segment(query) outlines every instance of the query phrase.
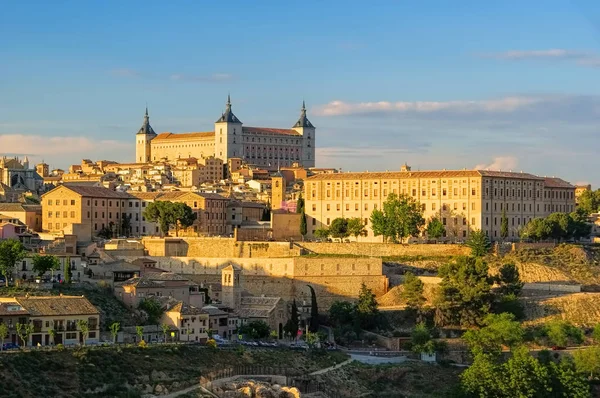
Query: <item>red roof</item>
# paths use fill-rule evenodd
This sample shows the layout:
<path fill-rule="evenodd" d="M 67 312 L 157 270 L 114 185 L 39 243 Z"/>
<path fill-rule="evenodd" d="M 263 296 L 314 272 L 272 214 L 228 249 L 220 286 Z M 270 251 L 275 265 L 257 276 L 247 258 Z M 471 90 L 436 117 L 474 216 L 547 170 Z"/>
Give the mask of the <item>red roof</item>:
<path fill-rule="evenodd" d="M 268 134 L 283 135 L 300 136 L 300 133 L 292 129 L 279 129 L 275 128 L 255 127 L 242 127 L 243 133 L 254 134 Z"/>
<path fill-rule="evenodd" d="M 209 138 L 214 137 L 215 133 L 213 132 L 200 132 L 180 133 L 176 134 L 168 132 L 163 132 L 165 133 L 161 133 L 154 138 L 153 141 L 158 140 L 175 140 L 196 139 Z"/>

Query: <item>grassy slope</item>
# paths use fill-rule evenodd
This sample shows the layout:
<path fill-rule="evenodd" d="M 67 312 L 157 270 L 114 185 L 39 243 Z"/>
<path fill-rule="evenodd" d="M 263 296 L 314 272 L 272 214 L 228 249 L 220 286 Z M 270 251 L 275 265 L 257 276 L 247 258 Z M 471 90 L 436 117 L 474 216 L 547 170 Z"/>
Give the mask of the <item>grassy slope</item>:
<path fill-rule="evenodd" d="M 416 397 L 448 397 L 448 391 L 459 382 L 458 376 L 463 369 L 452 367 L 445 367 L 416 362 L 407 362 L 402 364 L 372 366 L 355 363 L 321 376 L 321 381 L 331 385 L 344 397 L 368 397 L 372 398 L 381 397 L 393 398 Z"/>
<path fill-rule="evenodd" d="M 20 352 L 0 355 L 0 397 L 53 397 L 60 398 L 89 396 L 94 397 L 138 397 L 144 384 L 155 385 L 159 383 L 165 385 L 175 382 L 196 383 L 201 374 L 228 366 L 243 365 L 277 366 L 291 368 L 301 372 L 309 372 L 333 365 L 346 359 L 346 355 L 342 353 L 307 354 L 291 351 L 247 351 L 243 353 L 205 349 L 201 347 L 180 345 L 181 346 L 161 346 L 149 348 L 100 348 L 44 352 Z M 166 373 L 166 379 L 162 380 L 153 379 L 153 371 Z"/>

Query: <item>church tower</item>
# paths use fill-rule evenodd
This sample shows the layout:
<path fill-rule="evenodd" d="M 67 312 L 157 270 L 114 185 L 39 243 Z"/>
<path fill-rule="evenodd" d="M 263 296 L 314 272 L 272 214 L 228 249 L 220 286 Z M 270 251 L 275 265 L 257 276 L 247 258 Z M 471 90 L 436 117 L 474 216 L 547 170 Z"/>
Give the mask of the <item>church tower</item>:
<path fill-rule="evenodd" d="M 271 206 L 272 210 L 276 210 L 282 208 L 282 205 L 286 198 L 286 180 L 279 170 L 278 172 L 271 177 Z"/>
<path fill-rule="evenodd" d="M 155 138 L 157 135 L 154 131 L 150 125 L 149 120 L 148 109 L 146 106 L 146 110 L 142 126 L 136 135 L 136 163 L 145 163 L 151 161 L 151 140 Z"/>
<path fill-rule="evenodd" d="M 299 121 L 293 126 L 293 129 L 303 136 L 302 159 L 302 166 L 306 168 L 311 167 L 315 167 L 315 126 L 307 119 L 305 104 L 303 100 Z"/>
<path fill-rule="evenodd" d="M 242 150 L 243 145 L 242 138 L 242 122 L 232 113 L 230 97 L 228 94 L 225 112 L 222 115 L 215 123 L 215 157 L 221 159 L 225 165 L 229 158 L 243 157 Z"/>
<path fill-rule="evenodd" d="M 227 306 L 233 309 L 239 309 L 241 302 L 241 285 L 240 280 L 241 270 L 236 266 L 230 263 L 230 265 L 222 269 L 222 303 Z"/>

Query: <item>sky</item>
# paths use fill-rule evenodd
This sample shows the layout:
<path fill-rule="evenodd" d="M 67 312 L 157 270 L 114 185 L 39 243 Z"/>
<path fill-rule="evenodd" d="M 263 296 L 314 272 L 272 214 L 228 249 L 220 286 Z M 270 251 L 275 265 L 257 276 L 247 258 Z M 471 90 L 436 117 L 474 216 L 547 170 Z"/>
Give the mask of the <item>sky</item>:
<path fill-rule="evenodd" d="M 197 1 L 23 1 L 3 2 L 0 17 L 0 154 L 29 157 L 31 162 L 45 161 L 53 167 L 65 168 L 86 158 L 134 161 L 135 134 L 141 125 L 147 103 L 153 128 L 158 132 L 212 131 L 230 92 L 235 115 L 247 126 L 290 128 L 298 118 L 301 102 L 306 101 L 309 119 L 317 128 L 317 166 L 353 171 L 398 170 L 406 161 L 414 170 L 480 168 L 520 171 L 562 178 L 573 183 L 600 185 L 600 5 L 593 0 L 470 1 L 425 1 L 414 2 L 330 0 L 326 2 L 238 1 L 205 2 Z"/>

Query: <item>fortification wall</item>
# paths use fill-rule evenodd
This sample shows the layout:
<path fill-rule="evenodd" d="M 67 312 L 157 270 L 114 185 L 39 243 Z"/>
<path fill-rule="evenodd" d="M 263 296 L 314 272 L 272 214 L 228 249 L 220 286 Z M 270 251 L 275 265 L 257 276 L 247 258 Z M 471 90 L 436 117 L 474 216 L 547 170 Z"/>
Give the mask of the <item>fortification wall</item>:
<path fill-rule="evenodd" d="M 159 238 L 143 238 L 142 242 L 149 256 L 197 257 L 222 258 L 222 257 L 245 258 L 268 258 L 289 257 L 298 256 L 301 250 L 287 242 L 247 242 L 241 241 L 237 242 L 232 238 L 171 238 L 167 239 Z"/>
<path fill-rule="evenodd" d="M 376 256 L 376 257 L 389 256 L 415 256 L 419 255 L 426 256 L 445 256 L 470 255 L 470 249 L 465 246 L 454 244 L 406 244 L 372 243 L 357 242 L 343 243 L 327 243 L 305 242 L 298 242 L 298 245 L 312 252 L 322 254 L 351 255 Z"/>
<path fill-rule="evenodd" d="M 512 251 L 516 251 L 528 249 L 537 249 L 552 248 L 556 247 L 556 244 L 551 242 L 545 243 L 547 242 L 541 242 L 539 243 L 513 243 L 512 246 Z"/>
<path fill-rule="evenodd" d="M 149 256 L 157 262 L 157 267 L 172 272 L 189 275 L 193 275 L 192 279 L 199 283 L 203 283 L 220 281 L 221 269 L 230 264 L 238 265 L 242 270 L 242 287 L 253 295 L 279 296 L 286 300 L 310 300 L 310 292 L 306 285 L 310 284 L 314 287 L 322 310 L 327 310 L 333 301 L 340 300 L 357 299 L 362 282 L 379 297 L 388 291 L 388 278 L 382 274 L 381 258 L 351 258 L 347 259 L 331 258 L 233 258 L 179 257 Z M 136 258 L 131 257 L 120 257 L 131 262 Z"/>
<path fill-rule="evenodd" d="M 547 292 L 560 292 L 581 293 L 581 285 L 577 284 L 563 284 L 541 283 L 525 283 L 523 287 L 524 290 L 549 291 Z"/>

